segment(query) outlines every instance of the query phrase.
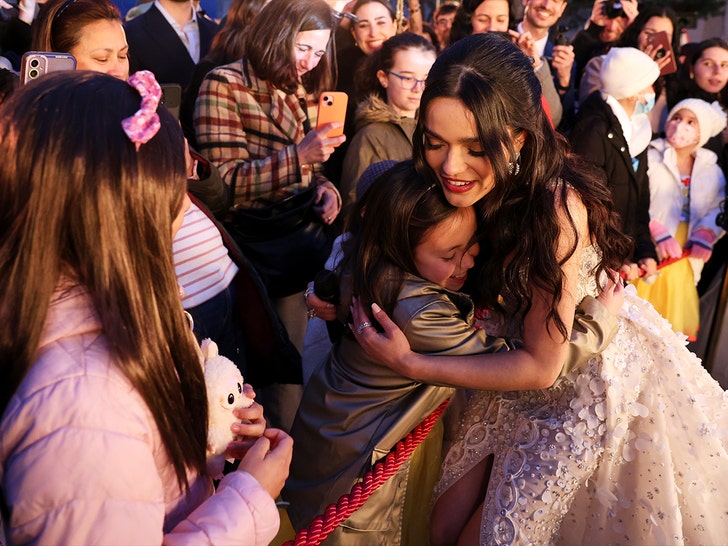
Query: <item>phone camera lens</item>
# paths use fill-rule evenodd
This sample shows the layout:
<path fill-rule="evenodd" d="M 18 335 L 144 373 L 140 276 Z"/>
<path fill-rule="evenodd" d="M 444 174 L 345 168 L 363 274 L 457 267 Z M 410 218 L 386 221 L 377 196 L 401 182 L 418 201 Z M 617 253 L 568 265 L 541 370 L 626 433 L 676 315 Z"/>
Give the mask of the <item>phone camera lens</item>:
<path fill-rule="evenodd" d="M 38 70 L 34 68 L 29 71 L 29 77 L 32 79 L 34 79 L 38 77 L 39 76 L 39 72 Z"/>
<path fill-rule="evenodd" d="M 328 106 L 332 106 L 333 105 L 333 101 L 329 100 L 327 103 Z"/>
<path fill-rule="evenodd" d="M 34 58 L 35 59 L 31 59 L 30 63 L 29 63 L 32 68 L 36 68 L 39 66 L 40 62 L 38 59 Z"/>
<path fill-rule="evenodd" d="M 655 57 L 656 59 L 660 59 L 664 57 L 667 53 L 665 49 L 663 48 L 661 48 L 656 52 Z"/>
<path fill-rule="evenodd" d="M 608 0 L 602 4 L 602 14 L 606 16 L 609 19 L 614 19 L 618 17 L 626 17 L 623 8 L 621 0 Z"/>

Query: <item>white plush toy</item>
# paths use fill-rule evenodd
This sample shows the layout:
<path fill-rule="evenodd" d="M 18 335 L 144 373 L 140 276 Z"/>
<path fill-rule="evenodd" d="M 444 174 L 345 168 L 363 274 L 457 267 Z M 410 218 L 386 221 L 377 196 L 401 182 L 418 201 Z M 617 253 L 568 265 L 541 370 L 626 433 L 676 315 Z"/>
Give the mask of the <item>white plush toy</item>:
<path fill-rule="evenodd" d="M 224 454 L 228 445 L 235 437 L 230 426 L 238 420 L 233 413 L 233 409 L 240 407 L 248 407 L 252 405 L 253 399 L 246 396 L 243 391 L 243 378 L 237 366 L 227 358 L 218 354 L 218 346 L 208 338 L 201 342 L 201 347 L 204 358 L 204 372 L 208 402 L 207 470 L 209 475 L 216 479 L 221 478 L 225 459 Z"/>

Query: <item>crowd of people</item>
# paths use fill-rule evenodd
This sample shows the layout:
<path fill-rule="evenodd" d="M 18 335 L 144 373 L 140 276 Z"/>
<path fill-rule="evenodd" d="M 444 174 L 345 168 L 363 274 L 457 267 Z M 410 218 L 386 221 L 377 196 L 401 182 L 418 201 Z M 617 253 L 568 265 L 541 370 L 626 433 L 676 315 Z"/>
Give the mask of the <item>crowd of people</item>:
<path fill-rule="evenodd" d="M 717 37 L 686 44 L 674 10 L 654 2 L 596 0 L 585 27 L 569 37 L 561 23 L 569 0 L 498 0 L 233 0 L 223 21 L 210 19 L 196 0 L 153 0 L 122 14 L 111 0 L 23 0 L 3 7 L 0 37 L 0 314 L 10 326 L 0 336 L 0 544 L 53 543 L 271 544 L 292 538 L 354 488 L 424 420 L 447 409 L 396 470 L 328 535 L 325 544 L 721 544 L 728 533 L 728 395 L 701 361 L 726 270 L 725 176 L 728 168 L 728 43 Z M 233 411 L 224 477 L 213 480 L 206 470 L 210 408 L 200 342 L 211 338 L 245 377 L 236 389 L 256 401 Z M 29 72 L 27 52 L 72 54 L 77 70 Z"/>

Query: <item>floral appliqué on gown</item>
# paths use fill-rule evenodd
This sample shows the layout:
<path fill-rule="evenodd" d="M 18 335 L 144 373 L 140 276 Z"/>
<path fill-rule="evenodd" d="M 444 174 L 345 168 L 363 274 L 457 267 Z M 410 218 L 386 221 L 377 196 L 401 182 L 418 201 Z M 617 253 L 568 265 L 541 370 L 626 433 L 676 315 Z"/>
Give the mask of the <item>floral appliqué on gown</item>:
<path fill-rule="evenodd" d="M 481 544 L 659 544 L 727 544 L 728 538 L 728 396 L 704 369 L 698 358 L 687 350 L 685 337 L 676 333 L 648 302 L 637 297 L 633 287 L 628 285 L 615 338 L 603 353 L 563 377 L 550 389 L 512 392 L 470 391 L 444 461 L 441 480 L 434 493 L 436 498 L 489 454 L 495 455 L 482 515 Z M 597 247 L 584 248 L 580 265 L 579 298 L 599 293 L 593 271 L 600 258 Z"/>

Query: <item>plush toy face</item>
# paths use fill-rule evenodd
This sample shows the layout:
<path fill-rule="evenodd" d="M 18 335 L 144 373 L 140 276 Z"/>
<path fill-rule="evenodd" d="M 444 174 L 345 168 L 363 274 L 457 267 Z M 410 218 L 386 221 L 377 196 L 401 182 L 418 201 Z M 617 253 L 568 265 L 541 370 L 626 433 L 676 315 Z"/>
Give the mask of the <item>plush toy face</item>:
<path fill-rule="evenodd" d="M 242 406 L 242 399 L 247 397 L 243 397 L 242 378 L 236 367 L 234 371 L 238 373 L 236 374 L 231 372 L 227 378 L 219 378 L 219 394 L 217 399 L 220 406 L 224 409 L 232 411 L 234 407 Z"/>
<path fill-rule="evenodd" d="M 228 445 L 235 438 L 230 427 L 238 420 L 233 413 L 234 409 L 252 406 L 253 399 L 245 396 L 243 388 L 243 377 L 235 364 L 225 357 L 218 354 L 215 343 L 205 339 L 200 346 L 205 357 L 204 366 L 204 372 L 208 401 L 208 474 L 216 478 L 221 477 L 224 463 L 224 453 Z"/>

